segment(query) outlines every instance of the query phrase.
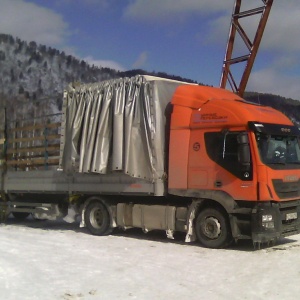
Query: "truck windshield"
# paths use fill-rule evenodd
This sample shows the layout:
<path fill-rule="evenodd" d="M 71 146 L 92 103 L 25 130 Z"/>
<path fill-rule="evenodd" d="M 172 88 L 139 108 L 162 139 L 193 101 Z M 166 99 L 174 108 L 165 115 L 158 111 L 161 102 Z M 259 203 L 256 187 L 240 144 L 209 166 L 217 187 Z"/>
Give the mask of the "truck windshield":
<path fill-rule="evenodd" d="M 268 164 L 300 164 L 300 142 L 299 137 L 293 136 L 271 135 L 264 134 L 260 133 L 256 133 L 256 138 L 258 146 L 261 159 L 263 163 Z"/>

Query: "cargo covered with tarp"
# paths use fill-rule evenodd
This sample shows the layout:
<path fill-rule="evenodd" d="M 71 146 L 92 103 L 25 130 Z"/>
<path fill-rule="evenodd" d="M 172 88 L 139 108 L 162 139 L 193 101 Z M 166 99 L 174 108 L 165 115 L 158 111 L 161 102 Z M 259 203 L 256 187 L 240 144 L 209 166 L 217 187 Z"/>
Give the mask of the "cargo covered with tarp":
<path fill-rule="evenodd" d="M 184 83 L 150 76 L 138 76 L 126 78 L 104 81 L 99 83 L 80 85 L 76 87 L 70 87 L 64 94 L 63 112 L 64 118 L 61 143 L 61 168 L 66 172 L 92 173 L 105 174 L 121 172 L 132 177 L 144 179 L 152 182 L 164 178 L 166 171 L 166 164 L 167 139 L 166 128 L 171 99 L 176 88 Z"/>

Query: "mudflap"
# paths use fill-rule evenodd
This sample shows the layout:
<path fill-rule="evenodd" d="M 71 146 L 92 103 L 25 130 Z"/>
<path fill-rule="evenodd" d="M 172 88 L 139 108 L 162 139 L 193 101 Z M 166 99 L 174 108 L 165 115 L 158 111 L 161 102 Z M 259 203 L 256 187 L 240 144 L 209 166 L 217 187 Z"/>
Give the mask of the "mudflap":
<path fill-rule="evenodd" d="M 10 213 L 8 204 L 6 202 L 2 201 L 0 201 L 0 223 L 5 223 L 9 214 Z"/>
<path fill-rule="evenodd" d="M 252 236 L 252 240 L 254 244 L 258 244 L 275 242 L 281 235 L 282 229 L 281 215 L 280 212 L 279 207 L 270 203 L 259 203 L 252 211 L 251 220 Z"/>

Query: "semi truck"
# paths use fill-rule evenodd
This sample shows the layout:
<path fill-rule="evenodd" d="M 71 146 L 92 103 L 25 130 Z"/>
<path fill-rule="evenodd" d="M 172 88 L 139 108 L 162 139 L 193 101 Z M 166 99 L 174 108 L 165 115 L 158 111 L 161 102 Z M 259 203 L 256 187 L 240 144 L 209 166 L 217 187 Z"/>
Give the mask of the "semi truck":
<path fill-rule="evenodd" d="M 134 77 L 109 80 L 98 83 L 70 86 L 64 93 L 61 120 L 56 116 L 45 116 L 38 120 L 10 121 L 8 116 L 2 118 L 3 150 L 1 169 L 1 199 L 2 215 L 12 214 L 17 218 L 23 218 L 31 214 L 36 218 L 53 220 L 63 218 L 68 221 L 80 220 L 80 226 L 86 227 L 92 235 L 109 235 L 116 228 L 140 228 L 145 232 L 152 230 L 164 230 L 168 238 L 173 238 L 176 232 L 184 233 L 186 242 L 197 241 L 206 248 L 222 248 L 237 240 L 250 239 L 256 245 L 273 242 L 282 237 L 298 234 L 300 230 L 300 130 L 282 113 L 272 108 L 249 102 L 232 92 L 221 88 L 191 84 L 150 76 L 139 75 Z"/>

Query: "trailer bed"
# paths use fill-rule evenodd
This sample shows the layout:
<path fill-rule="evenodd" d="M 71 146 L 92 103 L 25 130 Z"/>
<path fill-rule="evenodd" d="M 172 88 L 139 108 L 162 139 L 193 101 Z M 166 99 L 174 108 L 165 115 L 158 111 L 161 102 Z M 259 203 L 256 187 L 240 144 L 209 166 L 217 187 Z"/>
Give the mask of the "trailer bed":
<path fill-rule="evenodd" d="M 99 174 L 92 174 L 78 173 L 66 174 L 65 172 L 58 170 L 41 170 L 39 171 L 22 171 L 24 172 L 8 171 L 3 178 L 2 176 L 1 185 L 5 193 L 53 193 L 74 194 L 78 194 L 82 193 L 87 194 L 93 193 L 102 194 L 117 194 L 124 195 L 128 194 L 141 195 L 154 195 L 159 187 L 157 185 L 162 185 L 162 183 L 154 183 L 141 179 L 137 179 L 121 173 L 119 174 L 107 174 L 103 175 Z"/>

